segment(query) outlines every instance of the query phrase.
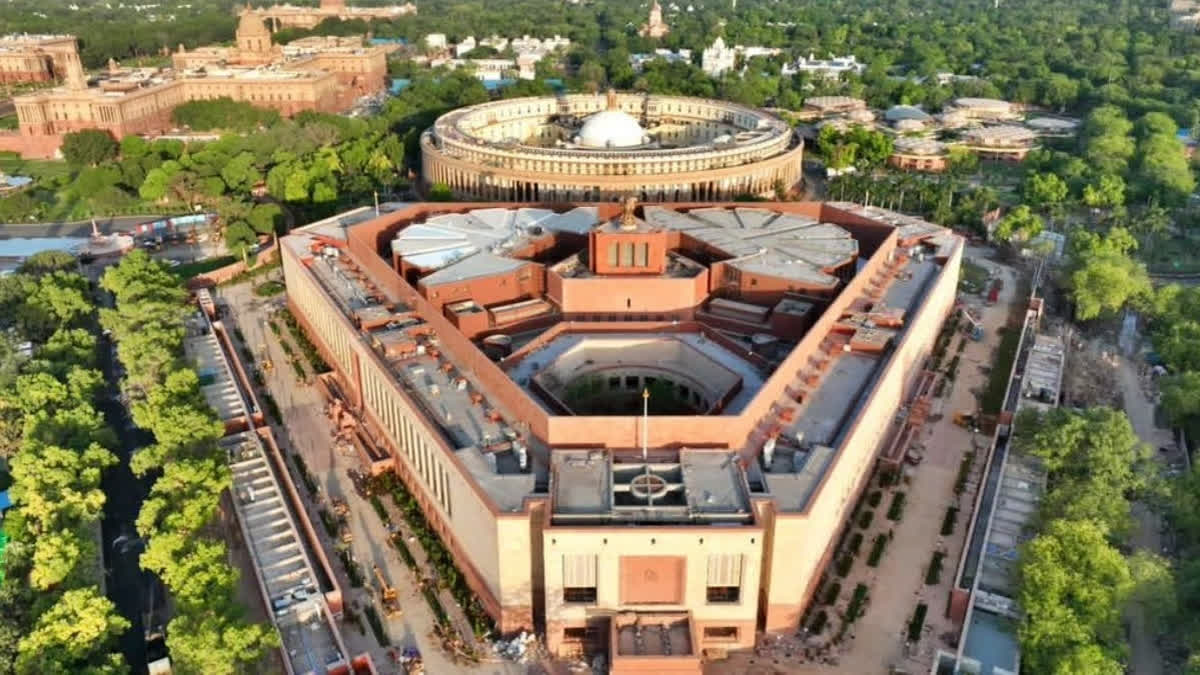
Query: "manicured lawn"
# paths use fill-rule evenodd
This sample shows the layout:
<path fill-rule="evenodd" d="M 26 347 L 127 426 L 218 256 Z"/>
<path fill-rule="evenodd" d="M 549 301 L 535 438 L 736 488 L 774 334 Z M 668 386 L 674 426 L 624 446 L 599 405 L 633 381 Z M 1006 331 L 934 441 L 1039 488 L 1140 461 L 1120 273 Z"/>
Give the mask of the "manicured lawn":
<path fill-rule="evenodd" d="M 14 153 L 0 153 L 0 171 L 10 175 L 25 175 L 35 178 L 68 176 L 72 169 L 65 161 L 57 160 L 24 160 Z"/>

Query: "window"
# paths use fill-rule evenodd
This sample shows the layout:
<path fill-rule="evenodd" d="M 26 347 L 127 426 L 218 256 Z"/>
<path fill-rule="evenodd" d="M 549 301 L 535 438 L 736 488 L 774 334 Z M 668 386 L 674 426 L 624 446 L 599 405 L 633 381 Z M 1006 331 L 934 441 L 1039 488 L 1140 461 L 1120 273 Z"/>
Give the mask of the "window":
<path fill-rule="evenodd" d="M 637 246 L 635 265 L 643 268 L 648 266 L 649 244 L 647 243 L 643 243 Z"/>
<path fill-rule="evenodd" d="M 568 554 L 563 556 L 563 601 L 567 603 L 595 603 L 597 598 L 596 579 L 596 569 L 597 559 L 595 555 L 587 554 Z"/>
<path fill-rule="evenodd" d="M 614 242 L 609 244 L 608 249 L 608 265 L 615 267 L 618 263 L 618 250 L 619 244 Z"/>
<path fill-rule="evenodd" d="M 595 586 L 591 587 L 563 587 L 563 601 L 566 603 L 595 603 L 597 599 L 597 592 Z"/>
<path fill-rule="evenodd" d="M 734 603 L 740 601 L 740 587 L 742 583 L 742 554 L 709 554 L 708 560 L 706 596 L 709 603 Z M 697 392 L 692 392 L 694 402 L 699 406 L 700 398 Z"/>
<path fill-rule="evenodd" d="M 737 626 L 708 626 L 704 628 L 703 634 L 704 640 L 723 641 L 737 641 L 739 632 Z"/>
<path fill-rule="evenodd" d="M 586 627 L 568 627 L 564 629 L 564 640 L 571 641 L 582 641 L 586 639 L 587 631 Z"/>
<path fill-rule="evenodd" d="M 621 252 L 622 254 L 620 263 L 622 267 L 632 267 L 634 263 L 634 251 L 635 245 L 632 243 L 627 243 L 622 248 Z"/>
<path fill-rule="evenodd" d="M 740 589 L 735 586 L 709 586 L 707 589 L 707 602 L 712 603 L 731 603 L 738 602 L 740 594 Z"/>

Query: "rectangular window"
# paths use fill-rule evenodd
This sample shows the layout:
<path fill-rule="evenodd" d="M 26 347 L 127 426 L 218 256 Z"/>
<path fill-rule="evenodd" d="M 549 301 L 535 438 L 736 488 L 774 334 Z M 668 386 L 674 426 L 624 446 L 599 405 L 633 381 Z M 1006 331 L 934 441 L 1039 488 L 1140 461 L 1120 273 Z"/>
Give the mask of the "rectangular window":
<path fill-rule="evenodd" d="M 586 639 L 587 631 L 586 627 L 568 627 L 564 629 L 564 640 L 571 641 L 582 641 Z"/>
<path fill-rule="evenodd" d="M 706 591 L 707 603 L 731 603 L 740 601 L 740 587 L 742 583 L 742 554 L 710 554 L 708 558 Z M 692 392 L 694 399 L 699 399 L 697 392 Z"/>
<path fill-rule="evenodd" d="M 608 249 L 608 265 L 615 268 L 618 264 L 618 252 L 619 244 L 615 242 L 609 244 Z"/>
<path fill-rule="evenodd" d="M 706 592 L 707 602 L 712 603 L 733 603 L 738 602 L 740 595 L 740 591 L 739 587 L 733 586 L 708 586 Z"/>
<path fill-rule="evenodd" d="M 635 247 L 633 243 L 627 243 L 622 247 L 621 265 L 623 267 L 632 267 L 634 263 L 633 261 L 634 257 L 634 249 Z"/>
<path fill-rule="evenodd" d="M 737 626 L 708 626 L 704 628 L 703 634 L 704 640 L 723 641 L 737 641 L 739 632 Z"/>
<path fill-rule="evenodd" d="M 649 243 L 643 243 L 637 246 L 635 265 L 643 268 L 648 267 Z"/>
<path fill-rule="evenodd" d="M 597 599 L 596 587 L 563 587 L 563 602 L 568 603 L 595 603 Z"/>

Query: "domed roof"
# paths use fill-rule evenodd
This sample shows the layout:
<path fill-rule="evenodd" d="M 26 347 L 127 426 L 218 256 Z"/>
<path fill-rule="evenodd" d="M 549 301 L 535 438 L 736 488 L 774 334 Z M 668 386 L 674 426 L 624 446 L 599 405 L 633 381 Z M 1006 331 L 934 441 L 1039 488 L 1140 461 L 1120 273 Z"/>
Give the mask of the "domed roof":
<path fill-rule="evenodd" d="M 638 146 L 646 142 L 646 133 L 634 117 L 620 110 L 604 110 L 588 117 L 582 127 L 576 141 L 582 146 L 590 148 L 622 148 Z"/>

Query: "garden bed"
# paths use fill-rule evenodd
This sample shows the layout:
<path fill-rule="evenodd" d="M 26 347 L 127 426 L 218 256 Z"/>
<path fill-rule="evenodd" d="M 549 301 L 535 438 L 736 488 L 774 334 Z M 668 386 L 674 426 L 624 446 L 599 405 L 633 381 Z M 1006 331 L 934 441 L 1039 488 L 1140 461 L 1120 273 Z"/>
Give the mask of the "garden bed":
<path fill-rule="evenodd" d="M 909 642 L 915 642 L 919 640 L 927 611 L 927 606 L 924 602 L 917 605 L 913 616 L 908 625 L 907 636 Z"/>
<path fill-rule="evenodd" d="M 878 534 L 873 542 L 872 549 L 867 560 L 868 567 L 877 567 L 887 546 L 888 538 L 886 534 Z"/>

